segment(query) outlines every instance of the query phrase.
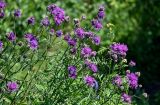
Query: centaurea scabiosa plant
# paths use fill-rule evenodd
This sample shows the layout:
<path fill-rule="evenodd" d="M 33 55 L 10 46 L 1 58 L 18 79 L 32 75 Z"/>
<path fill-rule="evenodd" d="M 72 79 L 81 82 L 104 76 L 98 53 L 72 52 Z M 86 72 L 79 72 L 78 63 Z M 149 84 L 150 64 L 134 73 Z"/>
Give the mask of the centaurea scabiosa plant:
<path fill-rule="evenodd" d="M 102 104 L 107 105 L 130 104 L 135 103 L 134 99 L 138 98 L 140 99 L 144 97 L 139 97 L 134 94 L 135 91 L 140 88 L 138 81 L 140 75 L 139 71 L 135 73 L 125 69 L 135 66 L 135 62 L 131 61 L 128 65 L 125 57 L 126 57 L 128 49 L 127 45 L 119 43 L 115 43 L 102 47 L 101 42 L 100 31 L 106 28 L 105 23 L 105 6 L 100 6 L 95 17 L 91 18 L 86 17 L 82 19 L 68 16 L 64 9 L 55 4 L 52 4 L 46 7 L 46 12 L 39 21 L 36 16 L 24 16 L 20 9 L 15 9 L 10 13 L 14 14 L 5 16 L 1 13 L 4 13 L 5 7 L 11 5 L 9 2 L 6 6 L 6 2 L 0 1 L 0 18 L 3 22 L 7 22 L 2 19 L 12 18 L 10 20 L 10 30 L 0 29 L 3 30 L 0 41 L 0 93 L 0 102 L 3 105 L 9 104 L 10 105 L 26 104 L 37 105 L 64 105 L 62 104 L 70 105 L 74 104 L 85 105 L 91 105 L 95 104 L 98 105 Z M 71 26 L 72 30 L 65 30 L 66 26 Z M 25 21 L 23 22 L 19 20 L 23 17 L 25 17 Z M 23 26 L 21 32 L 16 31 Z M 20 24 L 15 24 L 18 20 Z M 99 50 L 95 48 L 101 48 Z"/>

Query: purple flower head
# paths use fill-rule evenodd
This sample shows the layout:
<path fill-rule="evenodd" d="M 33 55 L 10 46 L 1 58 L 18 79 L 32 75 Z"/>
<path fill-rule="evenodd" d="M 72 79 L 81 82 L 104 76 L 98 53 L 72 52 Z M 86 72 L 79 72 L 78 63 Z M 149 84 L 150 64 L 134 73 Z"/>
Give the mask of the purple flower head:
<path fill-rule="evenodd" d="M 100 6 L 98 13 L 98 17 L 99 19 L 103 19 L 105 15 L 104 7 L 102 6 Z"/>
<path fill-rule="evenodd" d="M 62 30 L 58 30 L 57 32 L 56 30 L 56 35 L 57 37 L 61 37 L 63 34 Z"/>
<path fill-rule="evenodd" d="M 129 66 L 132 67 L 136 66 L 136 63 L 135 62 L 131 60 L 129 63 Z"/>
<path fill-rule="evenodd" d="M 71 66 L 68 67 L 69 77 L 73 78 L 74 79 L 75 79 L 77 75 L 76 71 L 76 67 L 71 65 Z"/>
<path fill-rule="evenodd" d="M 99 36 L 95 36 L 92 38 L 92 42 L 97 45 L 99 45 L 101 41 L 101 38 Z"/>
<path fill-rule="evenodd" d="M 50 12 L 53 11 L 56 6 L 55 4 L 50 4 L 52 5 L 47 6 L 47 10 Z"/>
<path fill-rule="evenodd" d="M 27 41 L 29 41 L 35 37 L 30 33 L 26 33 L 28 34 L 24 34 L 26 35 L 24 36 Z"/>
<path fill-rule="evenodd" d="M 77 40 L 75 39 L 69 39 L 68 42 L 69 45 L 72 46 L 76 46 Z"/>
<path fill-rule="evenodd" d="M 77 38 L 82 38 L 80 39 L 84 38 L 84 30 L 82 28 L 78 28 L 75 30 L 75 34 L 79 37 Z"/>
<path fill-rule="evenodd" d="M 97 19 L 93 19 L 92 22 L 92 26 L 97 30 L 99 30 L 103 28 L 103 27 L 102 23 L 98 20 Z"/>
<path fill-rule="evenodd" d="M 50 34 L 53 35 L 54 35 L 55 30 L 53 29 L 54 28 L 50 29 Z"/>
<path fill-rule="evenodd" d="M 14 11 L 14 16 L 17 17 L 21 17 L 21 11 L 18 9 Z"/>
<path fill-rule="evenodd" d="M 97 65 L 94 63 L 87 60 L 86 59 L 85 63 L 89 69 L 93 71 L 95 74 L 98 70 Z"/>
<path fill-rule="evenodd" d="M 93 63 L 90 63 L 88 66 L 88 68 L 94 72 L 94 73 L 98 71 L 97 65 Z"/>
<path fill-rule="evenodd" d="M 0 10 L 5 8 L 6 7 L 6 3 L 2 1 L 0 1 Z"/>
<path fill-rule="evenodd" d="M 110 46 L 111 50 L 111 53 L 114 54 L 121 55 L 119 56 L 125 57 L 126 55 L 126 51 L 127 53 L 128 49 L 127 45 L 122 44 L 118 43 L 115 43 Z"/>
<path fill-rule="evenodd" d="M 38 48 L 38 42 L 36 38 L 36 37 L 29 33 L 25 35 L 25 38 L 28 42 L 28 46 L 29 44 L 30 49 L 35 50 Z"/>
<path fill-rule="evenodd" d="M 3 43 L 4 42 L 0 41 L 0 52 L 3 47 Z"/>
<path fill-rule="evenodd" d="M 113 84 L 114 84 L 120 87 L 122 84 L 122 80 L 121 76 L 118 75 L 114 77 L 113 80 Z"/>
<path fill-rule="evenodd" d="M 105 12 L 103 11 L 98 11 L 98 18 L 103 19 L 105 15 Z"/>
<path fill-rule="evenodd" d="M 33 17 L 29 17 L 27 21 L 28 23 L 29 24 L 34 25 L 35 23 L 35 18 Z"/>
<path fill-rule="evenodd" d="M 89 47 L 83 47 L 81 51 L 82 58 L 83 57 L 90 57 L 92 53 L 92 49 Z"/>
<path fill-rule="evenodd" d="M 29 45 L 30 49 L 35 50 L 38 48 L 38 43 L 37 39 L 31 39 L 33 40 L 29 41 Z"/>
<path fill-rule="evenodd" d="M 131 102 L 131 96 L 127 95 L 129 94 L 123 93 L 122 93 L 121 97 L 122 101 L 130 104 Z"/>
<path fill-rule="evenodd" d="M 13 32 L 9 32 L 7 37 L 9 37 L 7 38 L 11 41 L 15 41 L 16 37 L 15 33 Z"/>
<path fill-rule="evenodd" d="M 15 82 L 8 82 L 7 85 L 7 89 L 12 92 L 16 91 L 18 88 L 18 84 Z"/>
<path fill-rule="evenodd" d="M 0 19 L 4 17 L 5 15 L 4 11 L 0 11 Z"/>
<path fill-rule="evenodd" d="M 89 86 L 91 87 L 95 87 L 96 83 L 95 85 L 96 80 L 91 76 L 85 76 L 84 79 L 85 83 Z"/>
<path fill-rule="evenodd" d="M 92 38 L 94 34 L 95 33 L 88 31 L 90 32 L 84 32 L 84 36 L 87 38 Z"/>
<path fill-rule="evenodd" d="M 86 65 L 89 65 L 91 61 L 87 59 L 84 61 L 85 66 Z"/>
<path fill-rule="evenodd" d="M 65 41 L 69 41 L 71 38 L 70 34 L 67 33 L 64 37 L 64 39 Z"/>
<path fill-rule="evenodd" d="M 46 27 L 50 25 L 50 21 L 49 21 L 48 17 L 45 17 L 45 18 L 41 20 L 41 24 Z"/>
<path fill-rule="evenodd" d="M 54 16 L 54 20 L 56 24 L 56 25 L 60 25 L 61 23 L 65 21 L 65 16 L 66 18 L 64 10 L 61 8 L 53 4 L 52 4 L 48 6 L 48 11 Z"/>
<path fill-rule="evenodd" d="M 127 73 L 127 78 L 130 88 L 135 89 L 138 87 L 138 76 L 134 73 Z"/>

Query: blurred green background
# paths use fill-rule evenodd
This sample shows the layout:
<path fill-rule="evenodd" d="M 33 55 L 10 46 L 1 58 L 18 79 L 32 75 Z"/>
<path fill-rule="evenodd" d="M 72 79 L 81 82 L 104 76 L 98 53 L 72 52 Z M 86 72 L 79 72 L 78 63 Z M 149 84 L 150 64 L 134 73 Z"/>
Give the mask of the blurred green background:
<path fill-rule="evenodd" d="M 149 101 L 150 105 L 159 105 L 160 101 L 160 67 L 159 69 L 160 61 L 160 5 L 160 0 L 13 0 L 6 0 L 8 6 L 5 12 L 8 13 L 13 10 L 20 8 L 22 11 L 22 16 L 21 21 L 26 21 L 27 17 L 31 16 L 35 16 L 37 21 L 41 22 L 40 21 L 41 18 L 44 17 L 47 5 L 54 3 L 65 9 L 66 12 L 71 18 L 76 17 L 80 18 L 85 13 L 87 18 L 92 18 L 96 13 L 100 4 L 104 5 L 106 9 L 106 20 L 104 24 L 110 23 L 114 24 L 115 41 L 125 43 L 129 46 L 129 51 L 127 57 L 129 60 L 132 59 L 137 63 L 136 71 L 140 71 L 141 73 L 140 83 L 142 84 L 145 90 L 149 95 Z M 108 33 L 107 34 L 107 28 L 105 32 L 101 32 L 102 39 L 104 46 L 107 42 L 106 41 Z M 25 28 L 23 27 L 16 27 L 17 31 L 21 34 L 21 30 Z M 3 29 L 7 29 L 8 25 L 9 24 L 5 24 Z"/>

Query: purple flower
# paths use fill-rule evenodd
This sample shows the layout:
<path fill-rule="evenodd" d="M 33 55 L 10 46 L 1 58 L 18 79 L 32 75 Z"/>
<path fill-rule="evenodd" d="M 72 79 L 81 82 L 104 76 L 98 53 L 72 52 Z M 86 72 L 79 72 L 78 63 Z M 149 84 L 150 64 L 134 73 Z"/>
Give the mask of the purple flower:
<path fill-rule="evenodd" d="M 7 38 L 11 41 L 15 41 L 16 37 L 15 33 L 13 32 L 9 32 Z"/>
<path fill-rule="evenodd" d="M 95 87 L 95 82 L 96 80 L 91 76 L 85 76 L 84 79 L 85 83 L 89 86 L 91 87 Z"/>
<path fill-rule="evenodd" d="M 77 40 L 75 39 L 69 39 L 68 42 L 69 45 L 72 46 L 76 46 Z"/>
<path fill-rule="evenodd" d="M 5 15 L 4 11 L 0 11 L 0 19 L 4 17 Z"/>
<path fill-rule="evenodd" d="M 18 9 L 14 11 L 14 16 L 17 17 L 21 17 L 21 11 Z"/>
<path fill-rule="evenodd" d="M 118 75 L 114 77 L 113 80 L 113 84 L 118 85 L 116 86 L 121 86 L 122 84 L 122 80 L 121 76 Z"/>
<path fill-rule="evenodd" d="M 25 38 L 28 42 L 28 46 L 29 44 L 30 49 L 35 50 L 38 48 L 38 42 L 36 38 L 36 37 L 29 33 L 25 35 Z"/>
<path fill-rule="evenodd" d="M 61 23 L 65 21 L 65 13 L 63 9 L 53 4 L 49 5 L 47 9 L 48 9 L 49 12 L 53 15 L 54 15 L 54 20 L 56 24 L 56 25 L 60 25 Z"/>
<path fill-rule="evenodd" d="M 127 73 L 127 78 L 129 85 L 132 89 L 136 89 L 138 86 L 138 76 L 134 73 Z"/>
<path fill-rule="evenodd" d="M 121 97 L 122 101 L 130 104 L 131 102 L 131 96 L 127 95 L 129 94 L 123 93 L 122 93 Z"/>
<path fill-rule="evenodd" d="M 3 43 L 4 42 L 0 41 L 0 52 L 3 47 Z"/>
<path fill-rule="evenodd" d="M 98 70 L 97 65 L 92 62 L 91 62 L 87 60 L 86 59 L 85 63 L 89 69 L 93 71 L 95 74 Z"/>
<path fill-rule="evenodd" d="M 73 78 L 74 79 L 75 79 L 77 75 L 76 71 L 76 67 L 71 65 L 71 66 L 68 67 L 69 77 Z"/>
<path fill-rule="evenodd" d="M 18 84 L 15 82 L 8 82 L 7 85 L 7 89 L 12 92 L 16 91 L 18 88 Z"/>
<path fill-rule="evenodd" d="M 92 53 L 92 49 L 89 47 L 84 47 L 83 49 L 82 47 L 81 53 L 82 57 L 90 57 Z"/>
<path fill-rule="evenodd" d="M 30 49 L 35 50 L 38 48 L 38 41 L 36 39 L 32 39 L 29 43 L 29 45 Z"/>
<path fill-rule="evenodd" d="M 136 63 L 135 62 L 131 60 L 129 63 L 129 66 L 132 67 L 136 66 Z"/>
<path fill-rule="evenodd" d="M 52 4 L 48 6 L 47 9 L 49 12 L 53 11 L 56 6 L 55 4 Z"/>
<path fill-rule="evenodd" d="M 34 25 L 35 23 L 35 18 L 33 17 L 29 17 L 27 21 L 28 23 L 29 24 Z"/>
<path fill-rule="evenodd" d="M 46 27 L 50 25 L 50 21 L 49 21 L 48 17 L 45 17 L 45 18 L 41 20 L 41 24 Z"/>
<path fill-rule="evenodd" d="M 99 45 L 101 41 L 101 40 L 99 36 L 95 36 L 92 38 L 92 42 L 97 45 Z"/>
<path fill-rule="evenodd" d="M 66 34 L 64 37 L 64 39 L 65 41 L 69 41 L 71 38 L 70 34 Z"/>
<path fill-rule="evenodd" d="M 5 8 L 6 7 L 6 3 L 2 1 L 0 1 L 0 10 Z"/>
<path fill-rule="evenodd" d="M 88 31 L 90 32 L 84 32 L 84 36 L 87 38 L 92 38 L 94 34 L 95 33 Z"/>
<path fill-rule="evenodd" d="M 122 44 L 118 43 L 115 43 L 110 46 L 111 50 L 111 53 L 114 54 L 121 55 L 119 56 L 125 57 L 126 55 L 126 51 L 127 53 L 128 49 L 127 45 Z"/>
<path fill-rule="evenodd" d="M 24 36 L 27 41 L 29 41 L 33 38 L 35 37 L 30 33 L 26 33 L 28 34 L 24 34 L 26 35 Z"/>
<path fill-rule="evenodd" d="M 97 30 L 99 30 L 103 28 L 102 24 L 99 20 L 95 19 L 93 19 L 92 22 L 92 26 Z"/>
<path fill-rule="evenodd" d="M 82 28 L 78 28 L 75 30 L 75 34 L 79 37 L 77 38 L 82 38 L 80 39 L 84 38 L 84 30 Z"/>
<path fill-rule="evenodd" d="M 58 30 L 57 32 L 56 30 L 56 35 L 57 37 L 61 37 L 63 34 L 62 30 Z"/>
<path fill-rule="evenodd" d="M 100 6 L 98 13 L 98 17 L 99 19 L 103 19 L 105 15 L 104 7 L 102 6 Z"/>
<path fill-rule="evenodd" d="M 97 65 L 93 63 L 90 63 L 88 66 L 88 68 L 92 70 L 93 72 L 97 72 L 98 70 Z"/>

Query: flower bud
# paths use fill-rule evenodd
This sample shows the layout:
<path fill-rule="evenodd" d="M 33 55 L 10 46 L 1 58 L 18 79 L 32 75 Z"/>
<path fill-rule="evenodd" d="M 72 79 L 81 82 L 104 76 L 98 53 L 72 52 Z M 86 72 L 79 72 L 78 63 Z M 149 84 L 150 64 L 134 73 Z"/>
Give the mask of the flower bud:
<path fill-rule="evenodd" d="M 112 57 L 114 60 L 118 60 L 118 56 L 115 54 L 113 54 Z"/>
<path fill-rule="evenodd" d="M 23 42 L 19 41 L 21 42 L 18 42 L 18 46 L 23 46 Z"/>
<path fill-rule="evenodd" d="M 120 89 L 123 90 L 124 90 L 124 86 L 120 86 Z"/>
<path fill-rule="evenodd" d="M 77 19 L 74 19 L 74 23 L 76 27 L 79 27 L 80 26 L 80 22 L 79 19 L 75 18 Z"/>
<path fill-rule="evenodd" d="M 127 70 L 126 72 L 127 74 L 130 73 L 130 70 Z"/>
<path fill-rule="evenodd" d="M 140 83 L 139 87 L 142 88 L 142 85 Z"/>
<path fill-rule="evenodd" d="M 91 55 L 94 56 L 96 56 L 96 51 L 92 51 Z"/>
<path fill-rule="evenodd" d="M 141 94 L 146 98 L 148 97 L 148 94 L 146 93 Z"/>
<path fill-rule="evenodd" d="M 84 15 L 82 15 L 81 20 L 85 20 L 86 18 L 86 16 Z"/>
<path fill-rule="evenodd" d="M 68 22 L 70 21 L 70 17 L 69 16 L 65 16 L 65 21 Z"/>
<path fill-rule="evenodd" d="M 140 76 L 140 72 L 136 72 L 136 74 L 139 78 Z"/>
<path fill-rule="evenodd" d="M 3 19 L 5 15 L 4 11 L 0 11 L 0 20 L 2 17 Z"/>
<path fill-rule="evenodd" d="M 74 20 L 74 24 L 78 24 L 79 23 L 79 19 L 75 18 Z"/>
<path fill-rule="evenodd" d="M 123 59 L 122 61 L 123 63 L 127 63 L 127 59 Z"/>
<path fill-rule="evenodd" d="M 54 35 L 55 30 L 53 28 L 51 29 L 50 30 L 50 35 Z"/>

